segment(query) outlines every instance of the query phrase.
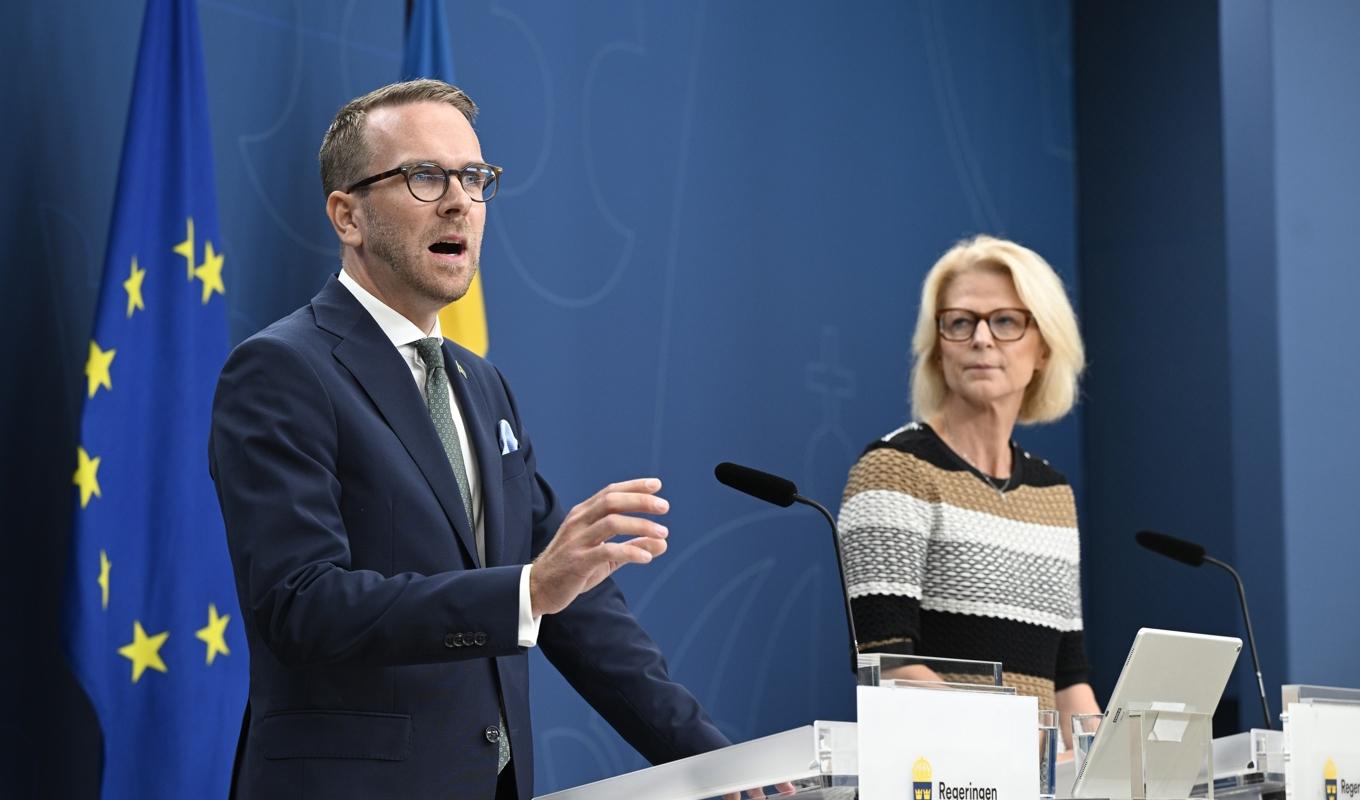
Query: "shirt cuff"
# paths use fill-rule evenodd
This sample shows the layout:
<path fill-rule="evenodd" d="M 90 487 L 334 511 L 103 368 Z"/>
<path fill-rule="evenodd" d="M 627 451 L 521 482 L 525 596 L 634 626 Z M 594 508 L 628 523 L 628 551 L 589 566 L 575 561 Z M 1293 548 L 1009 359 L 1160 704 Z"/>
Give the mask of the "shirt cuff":
<path fill-rule="evenodd" d="M 526 648 L 536 646 L 542 616 L 533 616 L 530 589 L 530 572 L 533 565 L 525 565 L 522 571 L 519 586 L 518 645 Z"/>

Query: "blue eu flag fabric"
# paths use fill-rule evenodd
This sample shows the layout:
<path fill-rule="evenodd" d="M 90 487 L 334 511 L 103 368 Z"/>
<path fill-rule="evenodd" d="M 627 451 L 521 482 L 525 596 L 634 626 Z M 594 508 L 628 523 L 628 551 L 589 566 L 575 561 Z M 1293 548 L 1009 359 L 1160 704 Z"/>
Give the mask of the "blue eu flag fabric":
<path fill-rule="evenodd" d="M 413 0 L 406 22 L 406 34 L 401 79 L 433 78 L 454 84 L 454 73 L 450 46 L 447 36 L 447 26 L 442 0 Z"/>
<path fill-rule="evenodd" d="M 192 0 L 147 0 L 96 317 L 85 366 L 85 393 L 78 452 L 72 453 L 75 518 L 65 594 L 64 639 L 73 669 L 96 711 L 103 732 L 102 793 L 103 799 L 225 797 L 246 698 L 248 661 L 221 517 L 207 469 L 207 446 L 213 385 L 227 354 L 226 294 L 232 277 L 231 259 L 218 230 L 213 168 L 197 14 Z"/>

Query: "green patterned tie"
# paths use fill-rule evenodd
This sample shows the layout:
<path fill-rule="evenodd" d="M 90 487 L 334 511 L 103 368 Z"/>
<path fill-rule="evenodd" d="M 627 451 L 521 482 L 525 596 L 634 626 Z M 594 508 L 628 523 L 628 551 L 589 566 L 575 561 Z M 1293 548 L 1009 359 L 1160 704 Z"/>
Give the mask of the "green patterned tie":
<path fill-rule="evenodd" d="M 431 417 L 453 471 L 469 525 L 475 527 L 473 516 L 470 491 L 460 438 L 452 417 L 449 396 L 449 381 L 443 362 L 441 340 L 433 337 L 418 340 L 415 344 L 418 352 L 427 369 L 426 384 L 426 402 Z"/>
<path fill-rule="evenodd" d="M 414 344 L 427 370 L 425 389 L 427 407 L 455 476 L 469 525 L 475 529 L 471 494 L 465 464 L 463 460 L 461 441 L 451 413 L 449 391 L 449 381 L 443 360 L 441 339 L 437 337 L 419 339 Z M 510 758 L 510 744 L 503 710 L 498 721 L 498 773 L 504 769 Z"/>

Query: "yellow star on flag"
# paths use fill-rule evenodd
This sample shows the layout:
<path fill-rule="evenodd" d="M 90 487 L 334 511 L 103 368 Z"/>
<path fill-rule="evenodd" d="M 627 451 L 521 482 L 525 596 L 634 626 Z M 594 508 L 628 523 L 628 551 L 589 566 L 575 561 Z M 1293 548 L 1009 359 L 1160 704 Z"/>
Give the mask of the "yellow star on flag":
<path fill-rule="evenodd" d="M 100 348 L 93 338 L 90 342 L 89 354 L 85 368 L 85 373 L 87 377 L 88 397 L 93 398 L 100 386 L 111 391 L 111 382 L 110 367 L 116 353 L 115 348 L 105 351 Z"/>
<path fill-rule="evenodd" d="M 83 447 L 78 447 L 78 466 L 73 476 L 73 483 L 80 488 L 81 502 L 82 509 L 87 506 L 91 496 L 102 497 L 100 487 L 97 478 L 97 473 L 100 463 L 101 457 L 91 458 Z"/>
<path fill-rule="evenodd" d="M 131 318 L 135 310 L 145 310 L 142 292 L 142 285 L 146 270 L 139 268 L 136 256 L 132 259 L 130 276 L 121 284 L 127 294 L 127 317 Z"/>
<path fill-rule="evenodd" d="M 187 280 L 192 281 L 194 277 L 194 222 L 192 217 L 187 217 L 187 236 L 185 240 L 175 245 L 173 249 L 173 252 L 184 257 L 186 261 Z"/>
<path fill-rule="evenodd" d="M 230 615 L 219 615 L 214 603 L 209 605 L 209 622 L 207 626 L 197 631 L 195 636 L 207 644 L 206 663 L 210 666 L 213 662 L 216 654 L 231 655 L 225 641 L 225 629 L 230 619 Z"/>
<path fill-rule="evenodd" d="M 149 668 L 165 673 L 167 669 L 158 651 L 169 636 L 168 631 L 148 637 L 139 620 L 134 620 L 134 641 L 118 649 L 118 653 L 132 661 L 132 683 L 137 683 L 145 670 Z"/>
<path fill-rule="evenodd" d="M 111 562 L 108 558 L 105 550 L 100 549 L 100 572 L 97 582 L 101 588 L 102 608 L 107 611 L 109 596 Z"/>
<path fill-rule="evenodd" d="M 202 303 L 206 305 L 214 291 L 224 295 L 225 289 L 221 274 L 224 259 L 224 255 L 215 252 L 212 242 L 208 241 L 205 245 L 204 263 L 194 269 L 193 274 L 203 282 Z"/>

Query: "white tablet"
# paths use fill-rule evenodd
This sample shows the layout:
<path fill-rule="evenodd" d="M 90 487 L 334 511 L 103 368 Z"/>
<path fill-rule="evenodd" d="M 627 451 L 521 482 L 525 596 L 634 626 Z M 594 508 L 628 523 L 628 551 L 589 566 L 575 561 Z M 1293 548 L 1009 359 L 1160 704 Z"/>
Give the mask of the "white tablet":
<path fill-rule="evenodd" d="M 1129 720 L 1130 711 L 1155 710 L 1214 713 L 1243 643 L 1237 638 L 1143 628 L 1138 632 L 1086 759 L 1073 787 L 1073 798 L 1130 798 L 1130 751 L 1137 722 Z M 1201 769 L 1203 754 L 1196 746 L 1168 747 L 1161 742 L 1157 773 L 1146 777 L 1147 797 L 1187 797 Z"/>

